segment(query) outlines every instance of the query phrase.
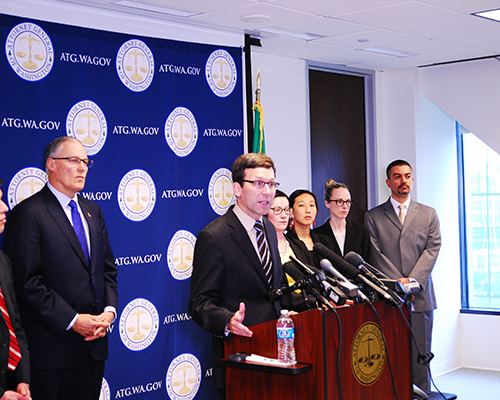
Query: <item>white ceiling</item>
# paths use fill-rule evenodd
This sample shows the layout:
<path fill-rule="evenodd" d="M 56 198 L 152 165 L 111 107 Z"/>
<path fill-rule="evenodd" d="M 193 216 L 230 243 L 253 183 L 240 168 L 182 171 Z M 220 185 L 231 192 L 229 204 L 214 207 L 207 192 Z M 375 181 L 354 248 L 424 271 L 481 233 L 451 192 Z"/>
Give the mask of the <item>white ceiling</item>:
<path fill-rule="evenodd" d="M 136 0 L 140 3 L 188 11 L 196 14 L 188 17 L 177 17 L 166 14 L 135 9 L 114 4 L 118 0 L 59 0 L 95 7 L 159 18 L 191 25 L 210 27 L 240 33 L 248 33 L 261 39 L 262 48 L 253 47 L 254 51 L 372 70 L 385 70 L 411 67 L 470 59 L 500 55 L 500 23 L 471 15 L 470 13 L 500 8 L 500 0 Z M 310 40 L 298 39 L 264 32 L 260 29 L 276 29 L 286 32 L 308 34 L 314 38 Z M 362 50 L 374 47 L 400 51 L 412 54 L 404 57 L 372 53 Z M 256 23 L 243 22 L 240 17 L 249 15 L 268 16 L 268 21 Z"/>

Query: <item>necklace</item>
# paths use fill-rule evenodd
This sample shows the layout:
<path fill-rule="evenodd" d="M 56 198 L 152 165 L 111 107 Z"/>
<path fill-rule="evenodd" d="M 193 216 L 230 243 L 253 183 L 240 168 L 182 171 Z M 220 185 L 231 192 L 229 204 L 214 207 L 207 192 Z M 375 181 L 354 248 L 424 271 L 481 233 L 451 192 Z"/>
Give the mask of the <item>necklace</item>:
<path fill-rule="evenodd" d="M 285 243 L 285 249 L 283 252 L 280 248 L 279 251 L 280 255 L 284 255 L 288 253 L 290 248 L 290 245 L 287 239 L 284 239 Z"/>

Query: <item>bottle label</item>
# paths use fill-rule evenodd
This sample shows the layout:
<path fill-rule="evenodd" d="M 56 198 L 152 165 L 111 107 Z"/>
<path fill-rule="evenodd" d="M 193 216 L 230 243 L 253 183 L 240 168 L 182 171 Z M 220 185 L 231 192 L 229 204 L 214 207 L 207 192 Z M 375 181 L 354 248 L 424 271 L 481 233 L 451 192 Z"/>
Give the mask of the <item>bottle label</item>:
<path fill-rule="evenodd" d="M 292 328 L 277 328 L 277 338 L 280 339 L 294 339 L 294 329 Z"/>

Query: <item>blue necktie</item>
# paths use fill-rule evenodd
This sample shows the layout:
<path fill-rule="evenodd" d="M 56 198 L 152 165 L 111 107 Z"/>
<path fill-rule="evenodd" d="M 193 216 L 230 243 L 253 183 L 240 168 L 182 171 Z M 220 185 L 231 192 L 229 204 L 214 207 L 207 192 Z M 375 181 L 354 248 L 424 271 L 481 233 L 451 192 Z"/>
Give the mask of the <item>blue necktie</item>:
<path fill-rule="evenodd" d="M 89 264 L 89 255 L 87 242 L 85 233 L 82 221 L 76 202 L 72 200 L 68 203 L 71 208 L 71 212 L 73 224 L 73 227 L 82 247 L 84 254 L 88 264 Z"/>

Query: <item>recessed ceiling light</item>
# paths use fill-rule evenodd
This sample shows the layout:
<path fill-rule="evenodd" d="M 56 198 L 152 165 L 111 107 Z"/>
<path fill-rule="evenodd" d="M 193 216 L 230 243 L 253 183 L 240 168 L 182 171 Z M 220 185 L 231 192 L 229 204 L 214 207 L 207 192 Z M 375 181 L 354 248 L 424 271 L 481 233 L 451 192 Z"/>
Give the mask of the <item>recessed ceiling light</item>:
<path fill-rule="evenodd" d="M 267 33 L 275 34 L 275 35 L 308 41 L 319 39 L 323 38 L 324 36 L 314 34 L 305 32 L 296 32 L 288 31 L 272 28 L 261 28 L 263 29 L 259 29 L 259 31 Z"/>
<path fill-rule="evenodd" d="M 472 15 L 474 15 L 485 18 L 497 21 L 498 22 L 500 22 L 500 9 L 496 9 L 496 10 L 485 11 L 483 12 L 472 13 Z"/>
<path fill-rule="evenodd" d="M 267 22 L 272 18 L 268 15 L 265 15 L 254 14 L 250 15 L 245 15 L 240 17 L 241 21 L 247 23 L 262 23 Z"/>
<path fill-rule="evenodd" d="M 357 50 L 372 52 L 385 55 L 401 58 L 403 58 L 418 55 L 414 53 L 405 52 L 397 50 L 386 48 L 382 48 L 374 47 L 372 48 L 367 48 L 359 49 Z"/>
<path fill-rule="evenodd" d="M 147 11 L 183 17 L 191 17 L 200 13 L 191 12 L 184 10 L 174 9 L 166 7 L 142 3 L 137 2 L 128 0 L 119 0 L 111 3 L 118 5 L 131 8 Z"/>
<path fill-rule="evenodd" d="M 356 40 L 361 43 L 366 43 L 370 41 L 370 39 L 364 38 Z"/>

